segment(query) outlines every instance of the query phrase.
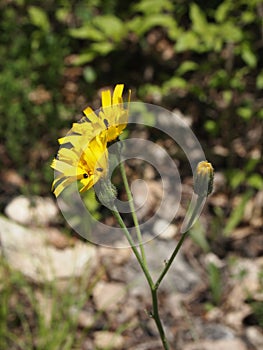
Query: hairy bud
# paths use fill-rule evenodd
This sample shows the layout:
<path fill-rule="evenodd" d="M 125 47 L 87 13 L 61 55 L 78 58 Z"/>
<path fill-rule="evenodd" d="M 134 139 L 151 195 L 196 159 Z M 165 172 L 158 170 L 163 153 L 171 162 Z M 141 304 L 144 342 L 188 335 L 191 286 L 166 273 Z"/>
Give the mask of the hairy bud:
<path fill-rule="evenodd" d="M 212 192 L 213 188 L 213 184 L 214 170 L 210 162 L 204 161 L 200 161 L 197 166 L 194 177 L 194 192 L 198 195 L 202 197 L 206 197 Z"/>

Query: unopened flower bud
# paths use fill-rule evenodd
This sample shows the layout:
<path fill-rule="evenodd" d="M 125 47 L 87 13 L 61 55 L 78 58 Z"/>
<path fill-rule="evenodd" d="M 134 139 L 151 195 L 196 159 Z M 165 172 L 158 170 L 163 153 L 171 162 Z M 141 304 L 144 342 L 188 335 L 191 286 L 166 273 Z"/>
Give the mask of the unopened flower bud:
<path fill-rule="evenodd" d="M 210 162 L 204 161 L 202 161 L 198 163 L 195 173 L 194 178 L 194 192 L 198 195 L 202 197 L 206 197 L 212 192 L 213 188 L 213 184 L 214 170 Z"/>
<path fill-rule="evenodd" d="M 94 186 L 95 188 L 96 196 L 99 202 L 106 206 L 107 207 L 111 207 L 113 206 L 116 199 L 117 193 L 117 191 L 114 185 L 112 184 L 108 178 L 103 178 Z"/>

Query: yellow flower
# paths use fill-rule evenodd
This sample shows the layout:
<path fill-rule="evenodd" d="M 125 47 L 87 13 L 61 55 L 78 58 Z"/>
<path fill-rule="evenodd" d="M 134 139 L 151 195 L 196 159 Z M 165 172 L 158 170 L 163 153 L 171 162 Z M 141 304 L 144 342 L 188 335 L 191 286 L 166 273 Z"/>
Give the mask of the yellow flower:
<path fill-rule="evenodd" d="M 79 123 L 73 123 L 70 133 L 65 137 L 59 139 L 59 143 L 62 144 L 69 142 L 74 142 L 75 137 L 81 135 L 85 136 L 87 140 L 93 138 L 97 134 L 101 132 L 106 135 L 106 141 L 110 142 L 114 140 L 121 134 L 123 130 L 126 126 L 128 121 L 128 108 L 124 108 L 122 96 L 124 84 L 117 84 L 114 89 L 113 95 L 109 89 L 102 91 L 101 97 L 102 101 L 102 107 L 98 115 L 88 106 L 83 112 L 85 115 Z M 130 101 L 130 97 L 131 91 L 129 91 L 129 95 L 128 102 Z"/>
<path fill-rule="evenodd" d="M 65 187 L 79 179 L 83 186 L 80 190 L 80 192 L 86 191 L 94 185 L 100 178 L 105 176 L 107 172 L 108 160 L 107 142 L 113 141 L 120 135 L 127 124 L 128 120 L 128 109 L 124 108 L 122 96 L 124 85 L 119 83 L 114 89 L 113 94 L 108 90 L 104 90 L 101 95 L 102 101 L 102 107 L 98 115 L 89 107 L 83 111 L 85 115 L 78 123 L 74 123 L 69 133 L 58 140 L 61 146 L 57 158 L 53 160 L 51 167 L 60 173 L 56 177 L 52 185 L 53 192 L 57 197 L 63 191 Z M 130 100 L 130 92 L 128 101 Z"/>
<path fill-rule="evenodd" d="M 75 136 L 74 144 L 71 148 L 61 147 L 58 153 L 57 159 L 53 160 L 51 167 L 56 170 L 58 174 L 53 183 L 52 188 L 56 197 L 58 197 L 63 190 L 70 184 L 79 179 L 83 186 L 80 190 L 81 193 L 89 189 L 101 178 L 107 174 L 108 160 L 108 152 L 106 146 L 106 142 L 105 135 L 99 134 L 90 141 L 87 141 L 85 137 L 81 136 Z"/>

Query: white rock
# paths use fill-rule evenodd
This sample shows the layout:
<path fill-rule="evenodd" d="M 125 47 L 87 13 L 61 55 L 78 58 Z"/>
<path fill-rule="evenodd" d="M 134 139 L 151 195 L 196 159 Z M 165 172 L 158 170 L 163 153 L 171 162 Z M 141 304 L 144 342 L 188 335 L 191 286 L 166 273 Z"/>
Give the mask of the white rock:
<path fill-rule="evenodd" d="M 96 317 L 91 313 L 86 312 L 88 311 L 82 310 L 78 312 L 78 325 L 81 327 L 86 328 L 90 328 L 94 325 Z"/>
<path fill-rule="evenodd" d="M 246 334 L 249 340 L 255 347 L 255 348 L 262 349 L 263 347 L 263 337 L 262 330 L 258 327 L 259 328 L 253 326 L 246 328 Z"/>
<path fill-rule="evenodd" d="M 95 345 L 97 349 L 104 349 L 108 348 L 116 350 L 121 349 L 123 348 L 124 344 L 124 337 L 120 334 L 107 331 L 98 331 L 94 333 L 94 345 Z"/>
<path fill-rule="evenodd" d="M 229 339 L 231 340 L 226 339 L 213 341 L 199 341 L 194 343 L 188 344 L 184 346 L 184 350 L 197 350 L 195 349 L 209 350 L 213 349 L 220 350 L 247 350 L 247 348 L 244 342 L 243 343 L 240 339 L 234 338 L 236 339 Z"/>
<path fill-rule="evenodd" d="M 75 243 L 75 246 L 61 250 L 47 244 L 45 231 L 41 229 L 29 229 L 12 222 L 4 217 L 0 216 L 0 239 L 1 243 L 0 248 L 4 256 L 11 267 L 18 270 L 29 278 L 38 283 L 49 281 L 55 281 L 58 279 L 69 279 L 73 277 L 88 276 L 94 269 L 97 265 L 97 261 L 96 248 L 82 242 Z"/>
<path fill-rule="evenodd" d="M 25 225 L 41 226 L 45 226 L 53 222 L 55 222 L 58 214 L 58 208 L 54 202 L 51 198 L 43 198 L 38 196 L 26 197 L 21 195 L 15 198 L 9 203 L 5 209 L 5 214 L 11 219 L 18 223 Z"/>
<path fill-rule="evenodd" d="M 102 262 L 106 265 L 111 264 L 115 266 L 120 266 L 125 264 L 130 258 L 132 254 L 132 252 L 131 248 L 113 248 L 105 247 L 101 246 L 103 247 L 98 247 L 98 253 Z"/>
<path fill-rule="evenodd" d="M 126 290 L 125 285 L 121 283 L 117 283 L 113 282 L 109 283 L 103 281 L 99 281 L 94 288 L 93 293 L 94 302 L 96 306 L 99 310 L 112 311 L 117 309 L 119 304 L 125 300 Z"/>
<path fill-rule="evenodd" d="M 176 235 L 177 229 L 176 225 L 172 224 L 171 224 L 165 220 L 161 219 L 155 222 L 157 223 L 154 224 L 153 231 L 154 235 L 161 239 L 167 240 L 171 239 Z"/>

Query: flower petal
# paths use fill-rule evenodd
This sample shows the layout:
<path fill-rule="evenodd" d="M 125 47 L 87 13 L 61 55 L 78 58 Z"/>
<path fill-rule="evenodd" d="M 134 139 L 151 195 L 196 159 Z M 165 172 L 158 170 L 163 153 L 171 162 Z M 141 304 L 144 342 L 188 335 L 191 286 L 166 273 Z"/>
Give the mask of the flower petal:
<path fill-rule="evenodd" d="M 113 105 L 122 103 L 122 95 L 124 87 L 124 84 L 117 84 L 115 88 L 113 94 Z"/>
<path fill-rule="evenodd" d="M 51 167 L 59 172 L 60 172 L 65 175 L 63 176 L 70 177 L 74 177 L 76 178 L 84 172 L 75 166 L 73 166 L 62 161 L 55 159 L 52 162 Z"/>
<path fill-rule="evenodd" d="M 87 108 L 83 110 L 83 112 L 88 119 L 91 123 L 96 123 L 98 119 L 98 117 L 90 107 L 87 107 Z"/>
<path fill-rule="evenodd" d="M 67 186 L 73 182 L 74 182 L 74 179 L 72 178 L 65 178 L 63 181 L 56 186 L 55 184 L 54 187 L 55 187 L 54 192 L 55 196 L 58 197 L 61 193 Z"/>
<path fill-rule="evenodd" d="M 105 90 L 104 91 L 103 90 L 101 95 L 102 103 L 102 107 L 103 109 L 111 106 L 112 104 L 111 98 L 111 94 L 110 90 Z"/>

